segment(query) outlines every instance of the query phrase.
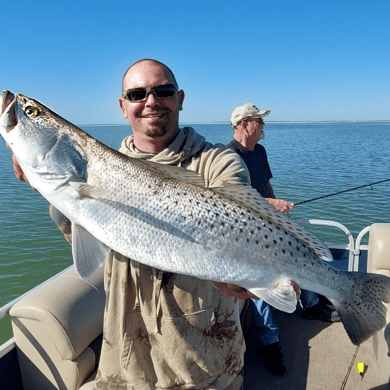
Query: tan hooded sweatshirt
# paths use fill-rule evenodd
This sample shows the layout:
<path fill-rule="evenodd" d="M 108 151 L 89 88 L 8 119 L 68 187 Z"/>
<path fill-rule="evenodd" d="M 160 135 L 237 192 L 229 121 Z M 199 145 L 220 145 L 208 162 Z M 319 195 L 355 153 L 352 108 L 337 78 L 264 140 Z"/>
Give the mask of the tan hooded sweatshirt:
<path fill-rule="evenodd" d="M 104 324 L 104 336 L 99 367 L 94 389 L 158 390 L 179 389 L 237 390 L 241 388 L 243 380 L 241 373 L 243 368 L 245 347 L 239 316 L 239 302 L 222 294 L 209 282 L 193 277 L 165 272 L 142 264 L 112 251 L 106 261 L 105 284 L 107 299 Z M 119 151 L 132 157 L 146 159 L 163 164 L 176 165 L 198 172 L 204 177 L 205 186 L 212 187 L 250 183 L 249 174 L 245 165 L 238 155 L 221 145 L 213 146 L 191 128 L 183 128 L 167 149 L 157 154 L 144 153 L 134 148 L 133 136 L 126 137 Z"/>

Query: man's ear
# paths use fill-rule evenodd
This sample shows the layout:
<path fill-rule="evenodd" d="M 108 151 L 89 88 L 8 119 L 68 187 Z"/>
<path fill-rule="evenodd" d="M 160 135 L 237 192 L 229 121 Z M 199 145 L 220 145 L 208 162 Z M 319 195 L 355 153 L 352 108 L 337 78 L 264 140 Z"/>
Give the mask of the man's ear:
<path fill-rule="evenodd" d="M 240 124 L 241 128 L 242 127 L 245 131 L 248 125 L 248 122 L 244 121 L 243 120 Z"/>
<path fill-rule="evenodd" d="M 183 103 L 185 96 L 185 94 L 183 90 L 179 90 L 181 91 L 178 91 L 179 105 L 179 111 L 182 111 L 183 109 Z"/>
<path fill-rule="evenodd" d="M 128 115 L 126 109 L 125 103 L 125 99 L 123 97 L 119 97 L 119 105 L 123 113 L 123 117 L 126 119 L 128 119 Z"/>

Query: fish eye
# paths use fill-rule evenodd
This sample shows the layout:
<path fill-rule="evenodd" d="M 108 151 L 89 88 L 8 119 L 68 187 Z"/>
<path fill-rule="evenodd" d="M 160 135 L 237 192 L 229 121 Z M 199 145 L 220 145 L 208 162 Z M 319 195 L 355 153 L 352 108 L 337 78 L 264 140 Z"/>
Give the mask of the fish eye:
<path fill-rule="evenodd" d="M 36 108 L 31 106 L 27 106 L 29 107 L 26 107 L 25 112 L 28 117 L 33 118 L 37 117 L 39 114 L 39 110 Z"/>

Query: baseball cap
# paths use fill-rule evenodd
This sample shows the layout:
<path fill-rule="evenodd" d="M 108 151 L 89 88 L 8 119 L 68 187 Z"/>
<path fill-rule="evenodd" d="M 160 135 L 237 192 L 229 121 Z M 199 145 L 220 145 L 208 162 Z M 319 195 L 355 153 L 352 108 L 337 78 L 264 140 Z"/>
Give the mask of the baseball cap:
<path fill-rule="evenodd" d="M 254 104 L 248 103 L 244 105 L 236 108 L 235 108 L 231 116 L 230 124 L 234 128 L 240 123 L 244 120 L 253 118 L 254 119 L 258 118 L 262 118 L 269 115 L 271 111 L 272 110 L 259 110 Z"/>

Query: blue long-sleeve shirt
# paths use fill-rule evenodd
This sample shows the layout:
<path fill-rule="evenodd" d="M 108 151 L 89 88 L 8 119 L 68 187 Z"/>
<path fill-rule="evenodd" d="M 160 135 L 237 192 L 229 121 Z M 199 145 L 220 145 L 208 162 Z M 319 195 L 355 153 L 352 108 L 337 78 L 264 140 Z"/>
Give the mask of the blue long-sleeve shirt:
<path fill-rule="evenodd" d="M 265 198 L 267 194 L 267 186 L 270 180 L 273 176 L 268 162 L 267 155 L 265 148 L 261 144 L 256 144 L 254 149 L 252 152 L 234 139 L 226 146 L 233 150 L 242 157 L 249 170 L 251 181 L 251 185 Z"/>

